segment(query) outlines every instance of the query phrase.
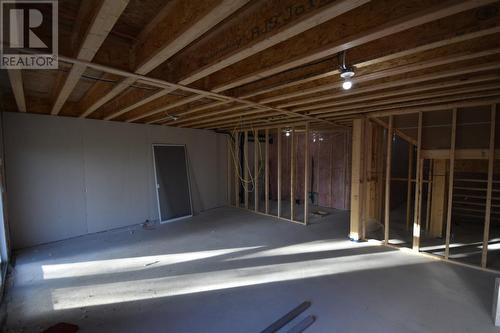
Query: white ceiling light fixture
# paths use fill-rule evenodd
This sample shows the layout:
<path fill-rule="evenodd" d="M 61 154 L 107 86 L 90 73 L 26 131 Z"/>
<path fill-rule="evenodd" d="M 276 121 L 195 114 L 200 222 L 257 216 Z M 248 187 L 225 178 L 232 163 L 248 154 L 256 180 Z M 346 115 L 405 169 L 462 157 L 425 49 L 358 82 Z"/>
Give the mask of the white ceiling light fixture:
<path fill-rule="evenodd" d="M 346 51 L 344 51 L 338 55 L 340 67 L 339 69 L 340 71 L 340 77 L 344 80 L 342 84 L 342 89 L 347 90 L 351 89 L 353 85 L 352 78 L 353 78 L 355 74 L 354 67 L 350 66 L 346 64 Z"/>

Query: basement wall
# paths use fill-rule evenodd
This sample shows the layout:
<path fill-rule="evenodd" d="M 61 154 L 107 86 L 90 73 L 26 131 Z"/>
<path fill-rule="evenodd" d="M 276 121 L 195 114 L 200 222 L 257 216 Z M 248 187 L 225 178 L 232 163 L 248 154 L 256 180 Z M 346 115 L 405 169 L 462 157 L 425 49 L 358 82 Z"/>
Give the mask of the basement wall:
<path fill-rule="evenodd" d="M 193 206 L 195 213 L 227 204 L 227 151 L 225 135 L 208 131 L 148 125 L 15 113 L 4 113 L 4 128 L 8 197 L 8 209 L 13 249 L 17 249 L 34 245 L 112 229 L 158 219 L 158 211 L 153 168 L 152 143 L 186 144 L 187 149 Z"/>

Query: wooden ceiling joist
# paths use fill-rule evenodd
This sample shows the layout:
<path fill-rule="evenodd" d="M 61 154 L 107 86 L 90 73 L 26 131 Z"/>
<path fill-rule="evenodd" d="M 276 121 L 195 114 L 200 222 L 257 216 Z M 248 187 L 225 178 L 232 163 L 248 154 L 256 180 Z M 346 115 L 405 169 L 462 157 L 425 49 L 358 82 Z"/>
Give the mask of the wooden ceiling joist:
<path fill-rule="evenodd" d="M 184 77 L 178 83 L 187 85 L 249 57 L 261 51 L 269 48 L 281 42 L 332 19 L 369 2 L 371 0 L 342 0 L 330 2 L 323 5 L 319 2 L 303 1 L 287 1 L 260 2 L 253 12 L 241 18 L 235 25 L 228 26 L 226 30 L 217 35 L 213 38 L 203 42 L 201 46 L 211 48 L 215 45 L 226 42 L 228 38 L 240 38 L 239 44 L 246 43 L 235 51 L 225 53 L 221 56 L 213 59 L 210 63 L 187 74 L 180 75 Z M 268 18 L 265 10 L 269 12 L 285 12 L 289 8 L 298 7 L 303 4 L 309 8 L 309 13 L 302 15 L 291 15 L 289 19 L 268 23 L 273 25 L 264 32 L 252 35 L 252 37 L 244 39 L 236 36 L 232 36 L 230 32 L 237 32 L 247 29 L 248 22 L 256 22 L 260 23 Z M 191 68 L 193 64 L 199 64 L 208 50 L 195 48 L 191 53 L 180 57 L 181 63 L 174 65 L 180 70 Z"/>
<path fill-rule="evenodd" d="M 130 0 L 104 0 L 96 10 L 90 13 L 92 18 L 88 27 L 79 26 L 82 30 L 86 29 L 83 35 L 76 58 L 85 61 L 91 61 L 108 35 L 112 28 L 127 5 Z M 85 71 L 86 67 L 79 64 L 73 65 L 64 82 L 51 109 L 51 115 L 57 115 L 60 111 L 76 85 Z"/>
<path fill-rule="evenodd" d="M 19 69 L 8 69 L 7 71 L 10 83 L 14 96 L 16 102 L 17 108 L 19 112 L 27 112 L 26 105 L 26 101 L 24 92 L 24 88 L 22 75 L 22 71 Z"/>
<path fill-rule="evenodd" d="M 209 0 L 201 2 L 186 2 L 182 0 L 178 0 L 171 4 L 166 4 L 171 15 L 160 14 L 163 18 L 153 27 L 146 27 L 148 33 L 141 34 L 144 38 L 139 40 L 133 48 L 135 52 L 132 58 L 138 64 L 133 72 L 143 75 L 149 73 L 176 53 L 212 28 L 248 2 L 248 0 Z M 87 117 L 100 107 L 127 89 L 135 81 L 130 78 L 126 78 L 111 91 L 94 102 L 82 113 L 81 117 Z M 106 118 L 112 119 L 125 113 L 125 109 L 116 111 Z M 156 93 L 155 97 L 163 97 L 170 90 Z M 85 98 L 92 99 L 92 95 Z M 138 106 L 144 105 L 137 102 Z M 174 25 L 175 29 L 169 28 Z"/>
<path fill-rule="evenodd" d="M 367 31 L 361 31 L 357 35 L 349 36 L 345 38 L 326 45 L 322 44 L 314 46 L 305 44 L 298 56 L 297 50 L 289 52 L 285 49 L 274 57 L 272 65 L 262 66 L 262 61 L 258 59 L 247 68 L 252 73 L 247 75 L 238 72 L 238 79 L 228 82 L 224 76 L 228 75 L 222 70 L 219 74 L 226 83 L 213 87 L 212 91 L 217 92 L 222 92 L 263 78 L 331 56 L 335 55 L 340 52 L 405 30 L 450 16 L 465 11 L 493 3 L 496 0 L 473 0 L 461 1 L 450 0 L 444 1 L 437 5 L 425 8 L 421 10 L 388 22 L 382 25 L 378 25 Z M 334 27 L 327 25 L 320 25 L 316 34 L 318 35 L 330 33 Z M 391 8 L 386 8 L 389 13 Z M 320 30 L 325 28 L 325 32 Z M 336 24 L 332 21 L 331 25 Z"/>
<path fill-rule="evenodd" d="M 450 45 L 469 41 L 483 37 L 500 33 L 500 26 L 496 26 L 494 27 L 471 32 L 436 41 L 401 51 L 389 53 L 390 54 L 354 64 L 356 68 L 360 68 L 388 61 L 413 55 L 430 50 L 448 46 Z M 284 89 L 296 86 L 328 77 L 339 74 L 338 68 L 333 70 L 307 77 L 306 78 L 293 80 L 289 82 L 284 83 L 261 88 L 253 88 L 251 93 L 247 93 L 238 97 L 242 98 L 249 98 L 260 95 L 271 93 L 275 91 Z"/>

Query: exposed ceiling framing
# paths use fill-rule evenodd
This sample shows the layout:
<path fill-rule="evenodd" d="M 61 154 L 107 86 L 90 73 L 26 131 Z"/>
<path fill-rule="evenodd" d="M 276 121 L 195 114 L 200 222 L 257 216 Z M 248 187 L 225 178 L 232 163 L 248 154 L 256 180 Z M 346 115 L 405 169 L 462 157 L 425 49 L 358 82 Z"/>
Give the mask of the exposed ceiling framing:
<path fill-rule="evenodd" d="M 496 103 L 500 98 L 500 0 L 408 0 L 336 0 L 235 1 L 227 0 L 191 1 L 171 0 L 158 9 L 158 4 L 135 0 L 105 0 L 94 6 L 92 1 L 81 1 L 79 12 L 72 17 L 62 1 L 59 5 L 65 21 L 75 21 L 74 25 L 60 24 L 60 44 L 73 46 L 61 48 L 59 71 L 31 71 L 9 70 L 7 74 L 12 90 L 3 93 L 4 109 L 10 111 L 206 129 L 263 128 L 291 125 L 305 121 L 319 125 L 345 127 L 358 117 L 441 109 L 463 105 Z M 342 91 L 336 54 L 344 51 L 356 71 L 353 89 Z M 130 23 L 130 17 L 140 17 L 141 13 L 157 16 Z M 52 93 L 40 94 L 40 87 L 49 87 Z"/>

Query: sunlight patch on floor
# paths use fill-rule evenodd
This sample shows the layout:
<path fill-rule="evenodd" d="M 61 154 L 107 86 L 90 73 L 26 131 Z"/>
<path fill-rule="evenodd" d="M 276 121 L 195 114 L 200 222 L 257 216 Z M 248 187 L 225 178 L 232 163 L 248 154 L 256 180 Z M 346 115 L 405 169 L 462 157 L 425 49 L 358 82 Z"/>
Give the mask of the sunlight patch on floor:
<path fill-rule="evenodd" d="M 397 256 L 392 252 L 384 252 L 295 262 L 216 271 L 122 282 L 101 284 L 56 289 L 51 292 L 54 310 L 58 310 L 143 300 L 234 288 L 277 282 L 304 279 L 373 269 L 377 269 L 428 262 L 428 259 L 418 256 Z"/>
<path fill-rule="evenodd" d="M 251 247 L 245 247 L 181 253 L 148 256 L 101 260 L 61 264 L 42 265 L 43 277 L 45 279 L 69 278 L 94 275 L 118 273 L 142 270 L 152 268 L 208 258 L 261 248 L 263 246 L 255 246 Z"/>

